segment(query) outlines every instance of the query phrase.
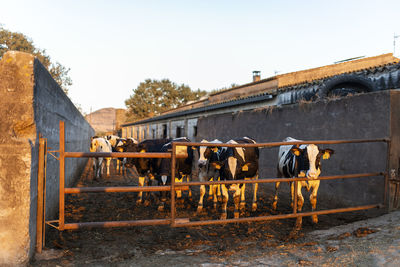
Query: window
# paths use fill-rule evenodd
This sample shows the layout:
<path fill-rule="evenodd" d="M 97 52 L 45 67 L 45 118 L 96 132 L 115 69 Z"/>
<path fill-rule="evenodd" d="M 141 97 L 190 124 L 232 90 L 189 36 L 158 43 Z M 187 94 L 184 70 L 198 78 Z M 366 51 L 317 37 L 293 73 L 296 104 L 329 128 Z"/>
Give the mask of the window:
<path fill-rule="evenodd" d="M 164 124 L 161 126 L 163 127 L 163 131 L 162 138 L 167 138 L 167 126 L 168 125 Z"/>
<path fill-rule="evenodd" d="M 185 136 L 184 135 L 184 127 L 182 126 L 177 126 L 176 131 L 176 136 L 177 138 Z"/>

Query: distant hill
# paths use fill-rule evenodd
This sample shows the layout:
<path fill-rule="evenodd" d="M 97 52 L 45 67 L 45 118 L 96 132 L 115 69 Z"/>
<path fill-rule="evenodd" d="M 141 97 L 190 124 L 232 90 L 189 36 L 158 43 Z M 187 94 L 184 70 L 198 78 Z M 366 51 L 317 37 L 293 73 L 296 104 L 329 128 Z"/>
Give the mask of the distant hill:
<path fill-rule="evenodd" d="M 93 112 L 85 116 L 86 119 L 89 123 L 94 129 L 97 134 L 109 134 L 116 133 L 120 129 L 120 125 L 125 122 L 125 109 L 105 108 Z"/>

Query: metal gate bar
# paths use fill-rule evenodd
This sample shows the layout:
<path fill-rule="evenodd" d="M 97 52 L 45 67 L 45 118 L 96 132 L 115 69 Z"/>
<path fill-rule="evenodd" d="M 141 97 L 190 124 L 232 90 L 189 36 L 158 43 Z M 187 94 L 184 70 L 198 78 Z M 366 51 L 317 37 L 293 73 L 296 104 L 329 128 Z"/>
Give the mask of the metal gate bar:
<path fill-rule="evenodd" d="M 306 181 L 309 179 L 305 177 L 306 178 L 273 178 L 253 180 L 239 180 L 219 181 L 197 182 L 180 182 L 177 186 L 181 187 L 188 186 L 209 185 L 222 184 L 244 184 L 263 183 L 286 182 L 302 181 Z M 386 173 L 380 172 L 375 173 L 365 173 L 345 175 L 329 176 L 317 177 L 319 178 L 314 180 L 327 180 L 342 179 L 363 178 L 377 176 L 382 176 Z"/>
<path fill-rule="evenodd" d="M 381 208 L 384 206 L 381 204 L 373 204 L 371 205 L 360 206 L 349 208 L 343 208 L 326 210 L 310 212 L 305 212 L 288 214 L 284 214 L 268 216 L 250 217 L 233 219 L 219 220 L 194 221 L 184 222 L 190 220 L 187 218 L 181 218 L 181 222 L 178 222 L 173 225 L 175 227 L 181 227 L 200 226 L 216 224 L 238 223 L 243 222 L 253 222 L 271 220 L 287 219 L 291 218 L 304 217 L 314 215 L 320 215 L 337 213 L 355 211 L 370 209 L 377 208 Z"/>

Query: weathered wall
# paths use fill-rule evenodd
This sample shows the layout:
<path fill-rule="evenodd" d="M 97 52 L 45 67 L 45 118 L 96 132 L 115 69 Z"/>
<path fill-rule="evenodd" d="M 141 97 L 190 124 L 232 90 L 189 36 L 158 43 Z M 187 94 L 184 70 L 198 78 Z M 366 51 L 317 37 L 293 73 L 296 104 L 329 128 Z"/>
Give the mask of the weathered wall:
<path fill-rule="evenodd" d="M 37 176 L 38 166 L 38 138 L 40 132 L 48 141 L 48 146 L 58 150 L 59 121 L 64 119 L 66 127 L 66 151 L 87 151 L 93 131 L 86 121 L 39 61 L 29 54 L 17 52 L 7 52 L 0 62 L 0 113 L 1 117 L 0 130 L 0 265 L 25 265 L 34 252 L 36 235 Z M 48 157 L 47 182 L 47 210 L 48 218 L 55 218 L 55 212 L 58 205 L 58 163 L 53 157 Z M 86 163 L 86 160 L 67 160 L 66 184 L 71 185 Z"/>
<path fill-rule="evenodd" d="M 394 106 L 398 106 L 400 92 L 396 90 L 363 94 L 342 98 L 309 103 L 294 104 L 255 110 L 251 112 L 243 112 L 203 117 L 198 120 L 198 141 L 204 138 L 211 140 L 218 138 L 223 141 L 227 141 L 232 138 L 247 136 L 254 138 L 258 143 L 280 141 L 289 136 L 299 139 L 308 140 L 373 139 L 395 137 L 398 149 L 399 124 L 399 116 L 391 116 L 391 98 Z M 386 145 L 382 143 L 369 143 L 367 144 L 350 144 L 322 146 L 334 149 L 335 153 L 331 159 L 322 161 L 323 175 L 334 175 L 382 171 L 386 170 Z M 371 178 L 322 181 L 318 195 L 318 207 L 337 207 L 345 205 L 360 205 L 376 203 L 383 201 L 384 187 L 383 178 Z M 262 148 L 260 155 L 260 178 L 267 178 L 276 177 L 277 154 L 278 148 Z M 260 187 L 272 194 L 274 185 L 266 184 Z M 392 163 L 392 168 L 398 168 L 398 156 Z M 287 192 L 280 195 L 288 195 L 288 187 L 286 184 L 280 187 Z M 395 152 L 395 143 L 391 148 Z"/>

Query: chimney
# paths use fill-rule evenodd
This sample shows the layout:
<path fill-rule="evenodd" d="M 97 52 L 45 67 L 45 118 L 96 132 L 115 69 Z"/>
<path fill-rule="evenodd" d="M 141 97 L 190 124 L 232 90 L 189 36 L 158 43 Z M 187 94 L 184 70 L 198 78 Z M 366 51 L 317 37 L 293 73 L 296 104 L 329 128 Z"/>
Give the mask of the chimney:
<path fill-rule="evenodd" d="M 253 82 L 257 82 L 260 81 L 260 77 L 261 79 L 260 75 L 260 71 L 253 71 Z"/>

